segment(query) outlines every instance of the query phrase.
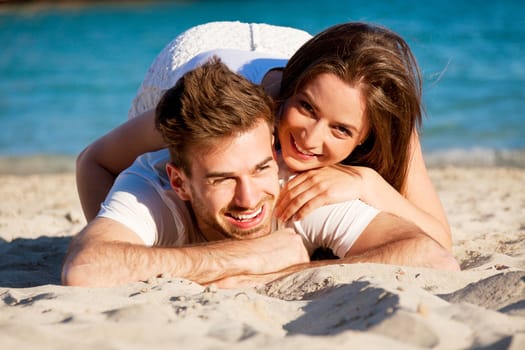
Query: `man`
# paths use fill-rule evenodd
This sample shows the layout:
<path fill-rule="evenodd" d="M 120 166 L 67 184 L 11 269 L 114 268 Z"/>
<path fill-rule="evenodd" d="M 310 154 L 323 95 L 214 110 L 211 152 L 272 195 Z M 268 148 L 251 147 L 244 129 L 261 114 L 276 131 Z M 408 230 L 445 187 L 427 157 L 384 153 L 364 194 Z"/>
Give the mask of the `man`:
<path fill-rule="evenodd" d="M 199 283 L 216 283 L 223 286 L 266 282 L 291 272 L 312 266 L 308 257 L 316 247 L 329 247 L 340 259 L 320 263 L 333 263 L 365 261 L 458 269 L 455 260 L 444 249 L 415 226 L 399 218 L 376 210 L 358 200 L 320 208 L 303 220 L 270 234 L 275 228 L 272 211 L 279 192 L 278 169 L 273 144 L 273 103 L 262 90 L 215 60 L 188 73 L 172 88 L 167 91 L 157 106 L 156 123 L 169 147 L 171 162 L 166 165 L 165 151 L 146 154 L 120 176 L 98 215 L 72 240 L 63 269 L 63 283 L 69 285 L 104 286 L 148 279 L 161 274 L 191 279 Z"/>

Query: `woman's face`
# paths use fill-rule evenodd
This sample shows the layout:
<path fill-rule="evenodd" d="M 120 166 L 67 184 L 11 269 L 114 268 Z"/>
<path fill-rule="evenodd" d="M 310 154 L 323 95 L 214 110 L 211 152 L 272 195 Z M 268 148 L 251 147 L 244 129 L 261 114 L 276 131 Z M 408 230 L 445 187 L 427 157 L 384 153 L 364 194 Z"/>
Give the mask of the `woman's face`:
<path fill-rule="evenodd" d="M 360 90 L 349 85 L 332 73 L 322 73 L 312 80 L 285 102 L 280 118 L 278 133 L 283 158 L 288 167 L 296 171 L 303 171 L 339 163 L 349 155 L 357 145 L 364 141 L 369 129 L 369 122 L 365 115 L 365 102 Z"/>

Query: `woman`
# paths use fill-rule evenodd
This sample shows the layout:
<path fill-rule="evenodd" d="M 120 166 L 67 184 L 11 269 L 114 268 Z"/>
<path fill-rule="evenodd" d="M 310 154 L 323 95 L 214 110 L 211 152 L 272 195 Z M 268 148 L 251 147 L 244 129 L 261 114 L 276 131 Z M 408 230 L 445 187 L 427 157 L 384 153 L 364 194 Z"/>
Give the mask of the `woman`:
<path fill-rule="evenodd" d="M 303 45 L 289 61 L 283 73 L 279 99 L 282 107 L 278 132 L 283 155 L 288 166 L 297 171 L 316 169 L 301 174 L 289 183 L 281 195 L 276 214 L 286 220 L 295 212 L 298 218 L 321 205 L 352 198 L 358 198 L 380 209 L 391 212 L 414 222 L 446 247 L 451 248 L 450 229 L 442 206 L 425 167 L 416 128 L 421 124 L 421 79 L 417 64 L 406 42 L 396 34 L 384 28 L 360 23 L 347 23 L 328 28 Z M 336 93 L 345 91 L 347 96 L 339 98 L 348 102 L 336 110 L 337 99 L 329 100 Z M 338 152 L 329 156 L 314 157 L 322 148 Z M 305 95 L 305 86 L 315 86 L 319 87 L 316 91 Z M 352 130 L 348 126 L 353 119 L 354 124 L 363 127 Z M 346 164 L 352 167 L 326 167 L 338 163 Z M 310 102 L 310 96 L 317 96 L 315 107 Z M 321 100 L 322 91 L 327 91 L 325 99 Z M 309 150 L 311 157 L 301 151 Z M 322 80 L 329 83 L 321 86 Z M 329 105 L 333 111 L 325 110 Z"/>
<path fill-rule="evenodd" d="M 416 62 L 406 42 L 396 34 L 385 28 L 361 23 L 346 23 L 328 28 L 303 44 L 290 59 L 282 72 L 269 64 L 267 73 L 260 75 L 260 82 L 276 99 L 279 106 L 278 140 L 284 161 L 291 170 L 300 173 L 287 183 L 280 197 L 276 213 L 282 219 L 299 218 L 321 205 L 358 198 L 381 210 L 390 212 L 414 222 L 447 249 L 451 249 L 451 236 L 445 213 L 425 167 L 417 132 L 421 119 L 421 78 Z M 162 148 L 164 144 L 159 134 L 154 130 L 153 112 L 147 111 L 142 115 L 129 121 L 92 144 L 80 155 L 77 164 L 77 180 L 81 201 L 88 220 L 95 215 L 115 176 L 126 167 L 141 153 Z M 93 185 L 100 177 L 103 182 Z"/>

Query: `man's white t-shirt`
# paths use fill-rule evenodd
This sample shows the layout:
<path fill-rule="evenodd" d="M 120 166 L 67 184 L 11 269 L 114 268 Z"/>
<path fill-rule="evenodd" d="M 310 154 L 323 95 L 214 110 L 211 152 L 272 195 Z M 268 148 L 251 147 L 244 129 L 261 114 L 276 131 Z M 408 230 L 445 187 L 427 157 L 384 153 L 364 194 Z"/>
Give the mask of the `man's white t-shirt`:
<path fill-rule="evenodd" d="M 200 233 L 192 219 L 191 210 L 187 202 L 181 200 L 171 188 L 164 166 L 169 160 L 169 152 L 164 149 L 142 155 L 127 169 L 120 174 L 102 206 L 98 216 L 112 219 L 123 224 L 136 233 L 147 246 L 155 246 L 178 247 L 189 244 L 205 242 L 204 238 Z M 345 202 L 324 206 L 315 210 L 302 220 L 287 223 L 286 227 L 292 227 L 303 237 L 303 241 L 309 253 L 320 247 L 329 248 L 339 257 L 344 257 L 353 244 L 379 211 L 359 200 Z M 287 173 L 286 169 L 280 172 L 280 178 L 285 180 L 289 177 L 282 175 Z"/>

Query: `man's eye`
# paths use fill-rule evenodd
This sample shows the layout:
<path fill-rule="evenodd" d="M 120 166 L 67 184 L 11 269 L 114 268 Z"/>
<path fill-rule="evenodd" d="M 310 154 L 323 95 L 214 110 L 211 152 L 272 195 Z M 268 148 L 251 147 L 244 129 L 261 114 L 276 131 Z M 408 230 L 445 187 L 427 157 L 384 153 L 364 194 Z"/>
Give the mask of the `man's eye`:
<path fill-rule="evenodd" d="M 228 183 L 234 179 L 230 178 L 218 178 L 216 179 L 215 179 L 211 182 L 213 186 L 214 185 L 223 185 Z"/>
<path fill-rule="evenodd" d="M 269 169 L 272 168 L 268 165 L 263 165 L 265 166 L 261 166 L 257 168 L 257 171 L 260 172 L 264 172 L 264 171 Z"/>

